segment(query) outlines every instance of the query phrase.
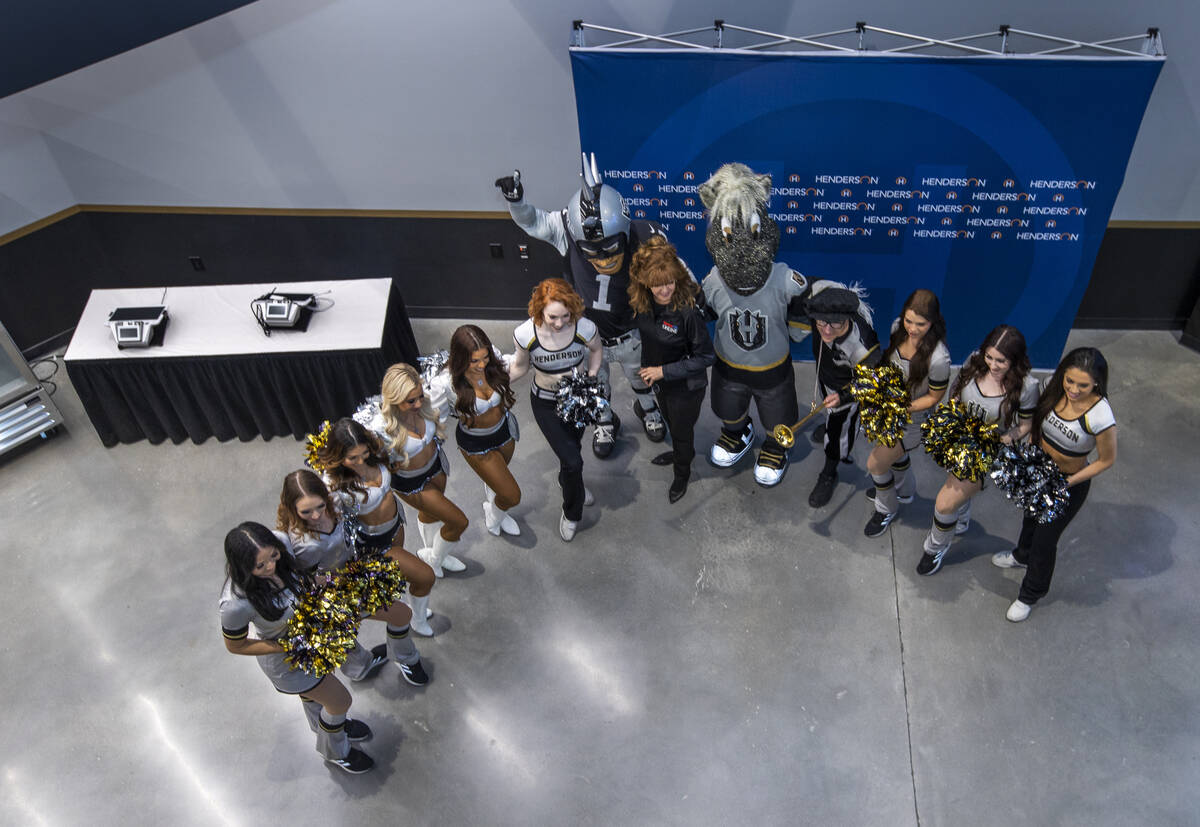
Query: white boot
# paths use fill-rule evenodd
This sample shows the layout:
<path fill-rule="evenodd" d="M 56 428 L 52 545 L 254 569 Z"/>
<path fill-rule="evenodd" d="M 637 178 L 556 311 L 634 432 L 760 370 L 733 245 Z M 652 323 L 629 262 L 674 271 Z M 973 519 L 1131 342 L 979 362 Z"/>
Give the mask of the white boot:
<path fill-rule="evenodd" d="M 428 637 L 434 634 L 433 630 L 428 622 L 428 618 L 432 613 L 428 608 L 429 596 L 418 597 L 407 592 L 404 596 L 404 601 L 410 608 L 412 612 L 410 623 L 412 631 L 420 635 Z"/>
<path fill-rule="evenodd" d="M 431 548 L 435 538 L 438 534 L 440 527 L 440 523 L 426 523 L 418 521 L 418 526 L 423 548 Z"/>
<path fill-rule="evenodd" d="M 486 502 L 484 503 L 485 523 L 488 531 L 498 537 L 502 532 L 514 536 L 520 536 L 520 528 L 516 521 L 504 510 L 495 507 L 496 492 L 484 483 Z"/>
<path fill-rule="evenodd" d="M 458 545 L 458 541 L 448 541 L 439 533 L 434 537 L 432 547 L 420 549 L 417 556 L 433 568 L 436 577 L 444 577 L 444 571 L 458 572 L 465 570 L 466 566 L 463 562 L 449 553 L 452 547 Z"/>
<path fill-rule="evenodd" d="M 495 536 L 500 536 L 502 532 L 514 536 L 520 536 L 520 529 L 516 521 L 503 510 L 495 506 L 493 501 L 485 501 L 483 505 L 486 526 L 489 533 Z M 493 497 L 495 492 L 489 492 Z"/>

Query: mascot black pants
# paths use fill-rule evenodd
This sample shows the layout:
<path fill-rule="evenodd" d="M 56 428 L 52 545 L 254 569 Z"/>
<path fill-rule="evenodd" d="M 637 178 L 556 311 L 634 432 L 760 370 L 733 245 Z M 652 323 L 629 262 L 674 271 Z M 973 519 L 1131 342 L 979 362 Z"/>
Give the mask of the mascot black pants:
<path fill-rule="evenodd" d="M 768 435 L 777 424 L 790 426 L 799 420 L 793 365 L 789 358 L 778 365 L 763 371 L 750 371 L 730 366 L 718 357 L 713 368 L 710 396 L 712 410 L 726 427 L 744 420 L 749 413 L 751 400 L 756 403 L 759 419 Z"/>

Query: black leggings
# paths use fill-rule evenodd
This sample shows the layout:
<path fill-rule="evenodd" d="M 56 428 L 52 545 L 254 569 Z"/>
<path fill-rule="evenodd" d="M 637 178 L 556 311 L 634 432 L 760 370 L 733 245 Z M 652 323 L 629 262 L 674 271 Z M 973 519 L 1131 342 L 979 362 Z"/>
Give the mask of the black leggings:
<path fill-rule="evenodd" d="M 1017 548 L 1013 552 L 1013 557 L 1019 562 L 1028 566 L 1020 588 L 1018 599 L 1028 605 L 1032 605 L 1047 594 L 1055 567 L 1057 546 L 1061 536 L 1087 498 L 1091 482 L 1087 480 L 1068 489 L 1069 502 L 1059 517 L 1049 523 L 1041 524 L 1027 514 L 1024 518 Z"/>
<path fill-rule="evenodd" d="M 535 419 L 547 442 L 560 462 L 559 482 L 562 490 L 564 515 L 569 521 L 578 522 L 582 517 L 585 494 L 582 472 L 583 466 L 581 447 L 584 429 L 564 422 L 558 416 L 556 411 L 557 401 L 543 399 L 531 393 L 531 405 Z"/>

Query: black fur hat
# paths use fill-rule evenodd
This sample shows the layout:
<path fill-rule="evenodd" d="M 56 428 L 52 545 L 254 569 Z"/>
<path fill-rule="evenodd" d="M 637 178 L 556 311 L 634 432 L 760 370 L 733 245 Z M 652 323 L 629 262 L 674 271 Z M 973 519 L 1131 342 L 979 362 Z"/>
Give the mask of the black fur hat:
<path fill-rule="evenodd" d="M 807 298 L 805 305 L 808 317 L 815 321 L 823 321 L 831 323 L 839 323 L 847 320 L 859 310 L 860 300 L 859 295 L 853 290 L 837 287 L 829 287 Z"/>

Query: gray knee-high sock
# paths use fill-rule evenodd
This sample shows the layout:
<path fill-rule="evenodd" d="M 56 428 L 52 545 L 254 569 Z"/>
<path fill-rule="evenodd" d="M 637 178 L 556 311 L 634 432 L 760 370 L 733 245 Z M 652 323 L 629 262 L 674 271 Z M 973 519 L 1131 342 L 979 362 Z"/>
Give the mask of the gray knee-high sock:
<path fill-rule="evenodd" d="M 350 748 L 345 729 L 346 714 L 334 715 L 322 709 L 319 716 L 317 738 L 317 751 L 326 758 L 339 759 L 346 757 Z"/>
<path fill-rule="evenodd" d="M 411 637 L 409 624 L 402 627 L 396 627 L 389 624 L 387 628 L 387 645 L 390 658 L 401 664 L 412 665 L 420 660 L 420 656 Z"/>
<path fill-rule="evenodd" d="M 945 552 L 950 546 L 957 520 L 955 513 L 945 514 L 940 512 L 935 509 L 931 529 L 924 543 L 924 552 L 935 555 Z"/>
<path fill-rule="evenodd" d="M 320 704 L 301 696 L 301 700 L 304 711 L 310 727 L 314 733 L 319 732 L 319 725 L 320 715 L 322 708 Z"/>
<path fill-rule="evenodd" d="M 897 489 L 892 473 L 886 473 L 881 475 L 870 474 L 875 487 L 875 508 L 877 512 L 887 515 L 897 513 L 899 508 Z"/>
<path fill-rule="evenodd" d="M 348 678 L 352 680 L 360 680 L 369 668 L 373 660 L 373 654 L 357 642 L 354 648 L 348 653 L 346 658 L 339 670 Z"/>
<path fill-rule="evenodd" d="M 914 496 L 916 484 L 915 476 L 911 471 L 911 461 L 907 452 L 903 457 L 891 466 L 892 475 L 895 481 L 897 496 Z"/>

